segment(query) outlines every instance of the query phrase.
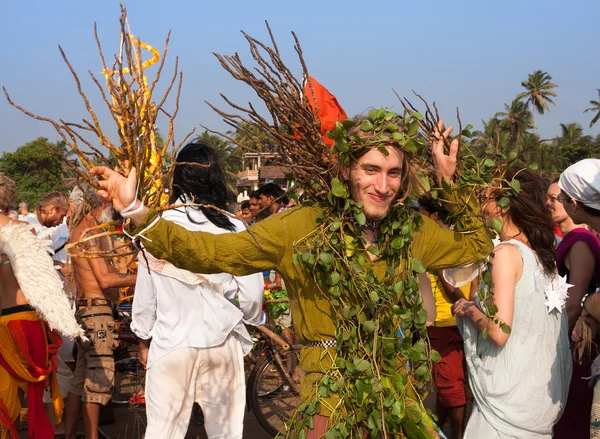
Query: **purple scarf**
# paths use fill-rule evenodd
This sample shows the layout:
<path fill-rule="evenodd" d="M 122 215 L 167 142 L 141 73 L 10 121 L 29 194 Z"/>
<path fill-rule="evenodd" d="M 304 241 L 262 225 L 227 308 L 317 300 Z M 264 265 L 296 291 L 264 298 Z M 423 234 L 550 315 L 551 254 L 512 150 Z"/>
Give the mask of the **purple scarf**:
<path fill-rule="evenodd" d="M 556 248 L 556 260 L 559 271 L 563 265 L 566 256 L 575 242 L 582 241 L 586 243 L 594 255 L 596 263 L 596 269 L 595 267 L 594 277 L 597 284 L 600 284 L 600 241 L 595 234 L 583 228 L 577 228 L 567 233 L 567 234 Z"/>

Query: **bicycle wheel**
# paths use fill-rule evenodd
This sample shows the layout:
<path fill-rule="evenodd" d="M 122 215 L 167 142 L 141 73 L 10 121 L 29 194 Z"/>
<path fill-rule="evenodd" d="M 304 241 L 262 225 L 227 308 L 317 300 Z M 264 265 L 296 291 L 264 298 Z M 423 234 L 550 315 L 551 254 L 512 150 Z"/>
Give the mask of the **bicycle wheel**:
<path fill-rule="evenodd" d="M 288 383 L 283 372 L 272 355 L 267 355 L 254 368 L 249 378 L 248 385 L 251 392 L 251 399 L 252 409 L 257 420 L 266 431 L 274 437 L 280 431 L 284 428 L 287 421 L 293 414 L 299 403 L 299 394 Z M 287 366 L 286 354 L 282 354 L 283 367 Z M 298 352 L 292 351 L 293 358 L 297 358 Z M 291 362 L 297 365 L 297 359 Z"/>
<path fill-rule="evenodd" d="M 111 404 L 116 406 L 123 405 L 131 405 L 136 406 L 141 405 L 145 405 L 145 401 L 143 400 L 145 379 L 145 369 L 136 357 L 122 359 L 115 362 L 115 386 L 111 400 Z"/>
<path fill-rule="evenodd" d="M 146 426 L 146 417 L 144 391 L 145 375 L 145 369 L 138 360 L 136 356 L 115 361 L 115 387 L 109 405 L 113 408 L 115 415 L 115 423 L 99 427 L 99 432 L 100 436 L 106 439 L 140 439 L 144 437 Z"/>

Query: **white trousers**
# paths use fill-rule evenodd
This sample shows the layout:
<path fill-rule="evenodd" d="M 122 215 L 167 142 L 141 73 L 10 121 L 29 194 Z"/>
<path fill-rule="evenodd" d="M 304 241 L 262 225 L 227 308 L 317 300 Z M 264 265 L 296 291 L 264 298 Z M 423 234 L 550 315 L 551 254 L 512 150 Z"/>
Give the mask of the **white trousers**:
<path fill-rule="evenodd" d="M 205 421 L 205 429 L 209 439 L 242 439 L 245 404 L 245 380 L 241 344 L 232 332 L 221 346 L 209 348 L 180 348 L 166 355 L 152 365 L 146 372 L 146 404 L 147 420 L 146 439 L 183 439 L 187 432 L 194 401 L 201 406 Z"/>

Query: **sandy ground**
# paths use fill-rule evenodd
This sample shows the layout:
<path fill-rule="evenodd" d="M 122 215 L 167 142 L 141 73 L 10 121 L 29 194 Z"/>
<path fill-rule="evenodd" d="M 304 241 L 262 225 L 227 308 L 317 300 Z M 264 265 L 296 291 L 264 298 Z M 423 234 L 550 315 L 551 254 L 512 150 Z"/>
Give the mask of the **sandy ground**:
<path fill-rule="evenodd" d="M 113 412 L 115 418 L 115 422 L 109 425 L 105 425 L 100 427 L 107 437 L 111 439 L 136 439 L 142 437 L 139 433 L 139 428 L 145 424 L 145 417 L 143 413 L 133 411 L 128 408 L 115 408 Z M 271 437 L 262 427 L 255 418 L 251 411 L 246 413 L 244 421 L 244 439 L 270 439 Z M 185 439 L 206 439 L 207 437 L 203 427 L 193 422 L 191 422 Z M 434 395 L 431 393 L 425 401 L 426 407 L 433 409 L 435 402 Z M 449 437 L 449 422 L 447 422 L 444 429 L 444 433 Z M 20 439 L 27 439 L 27 432 L 23 430 L 20 434 Z M 83 426 L 80 421 L 80 431 L 83 431 Z"/>

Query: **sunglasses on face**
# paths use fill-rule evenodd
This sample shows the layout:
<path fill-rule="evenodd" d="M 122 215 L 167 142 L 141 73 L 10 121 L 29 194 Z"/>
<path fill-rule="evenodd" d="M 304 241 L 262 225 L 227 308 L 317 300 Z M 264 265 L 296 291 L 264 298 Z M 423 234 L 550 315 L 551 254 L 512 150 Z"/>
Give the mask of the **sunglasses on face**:
<path fill-rule="evenodd" d="M 549 202 L 553 203 L 558 202 L 562 202 L 558 200 L 560 199 L 559 198 L 560 194 L 558 196 L 548 195 L 547 198 Z"/>
<path fill-rule="evenodd" d="M 562 204 L 571 200 L 568 196 L 561 192 L 557 195 L 556 196 L 548 195 L 548 200 L 553 203 L 556 202 L 558 202 Z"/>

